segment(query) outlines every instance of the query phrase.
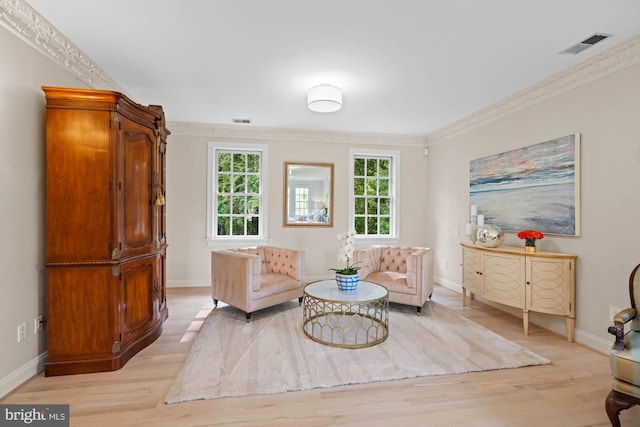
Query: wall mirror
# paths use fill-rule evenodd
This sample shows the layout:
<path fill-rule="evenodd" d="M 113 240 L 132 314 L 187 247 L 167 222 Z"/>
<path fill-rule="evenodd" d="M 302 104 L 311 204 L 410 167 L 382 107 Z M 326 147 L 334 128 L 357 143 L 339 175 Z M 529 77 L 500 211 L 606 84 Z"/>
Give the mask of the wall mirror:
<path fill-rule="evenodd" d="M 284 198 L 283 221 L 284 226 L 333 226 L 333 185 L 334 165 L 330 163 L 315 163 L 285 162 L 284 173 Z"/>

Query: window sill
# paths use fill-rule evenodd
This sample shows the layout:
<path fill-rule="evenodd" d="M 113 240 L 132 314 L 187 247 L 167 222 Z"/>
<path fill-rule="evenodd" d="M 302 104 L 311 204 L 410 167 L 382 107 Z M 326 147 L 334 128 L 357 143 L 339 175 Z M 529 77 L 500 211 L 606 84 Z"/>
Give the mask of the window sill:
<path fill-rule="evenodd" d="M 358 237 L 356 236 L 354 240 L 356 244 L 369 245 L 398 245 L 401 241 L 401 239 L 397 237 L 378 237 L 380 236 L 372 237 Z"/>
<path fill-rule="evenodd" d="M 267 244 L 267 239 L 255 238 L 218 238 L 214 239 L 210 238 L 206 238 L 205 240 L 208 246 L 212 247 L 216 247 L 245 246 L 263 246 Z"/>

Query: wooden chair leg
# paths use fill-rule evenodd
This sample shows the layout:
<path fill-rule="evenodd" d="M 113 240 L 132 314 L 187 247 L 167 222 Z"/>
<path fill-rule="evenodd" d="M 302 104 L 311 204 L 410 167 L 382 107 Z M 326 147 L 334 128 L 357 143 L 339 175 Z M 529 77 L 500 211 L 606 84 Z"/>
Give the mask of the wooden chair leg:
<path fill-rule="evenodd" d="M 421 306 L 417 306 L 416 309 L 416 314 L 419 316 L 421 313 L 421 308 L 422 308 Z"/>
<path fill-rule="evenodd" d="M 246 313 L 246 318 L 247 322 L 249 322 L 251 318 L 252 313 Z"/>
<path fill-rule="evenodd" d="M 612 389 L 605 400 L 605 406 L 607 414 L 611 423 L 612 427 L 621 427 L 619 419 L 619 415 L 622 410 L 628 409 L 637 404 L 637 401 L 628 399 L 627 396 Z"/>
<path fill-rule="evenodd" d="M 213 300 L 214 306 L 214 308 L 217 308 L 218 302 L 218 300 L 214 298 Z"/>

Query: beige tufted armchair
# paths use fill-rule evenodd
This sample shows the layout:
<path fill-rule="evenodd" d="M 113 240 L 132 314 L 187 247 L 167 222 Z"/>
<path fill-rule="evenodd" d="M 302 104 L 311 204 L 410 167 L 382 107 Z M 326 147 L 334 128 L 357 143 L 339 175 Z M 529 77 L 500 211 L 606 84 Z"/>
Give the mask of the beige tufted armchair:
<path fill-rule="evenodd" d="M 359 273 L 360 279 L 385 286 L 389 292 L 389 301 L 407 305 L 416 306 L 418 315 L 423 305 L 433 292 L 433 267 L 432 252 L 430 248 L 416 247 L 386 246 L 378 245 L 354 251 L 354 261 L 360 268 Z"/>
<path fill-rule="evenodd" d="M 301 302 L 303 294 L 304 280 L 304 251 L 264 246 L 213 251 L 211 255 L 212 295 L 216 308 L 219 300 L 246 312 L 247 321 L 253 312 L 265 308 L 296 298 Z"/>
<path fill-rule="evenodd" d="M 640 312 L 640 264 L 634 268 L 630 276 L 629 285 L 631 307 L 624 310 L 614 316 L 614 326 L 609 327 L 609 332 L 617 337 L 612 347 L 610 355 L 610 362 L 612 374 L 612 389 L 608 395 L 605 402 L 606 411 L 613 427 L 620 427 L 619 414 L 622 410 L 627 409 L 635 405 L 640 405 Z M 625 335 L 624 331 L 624 325 L 631 322 L 629 330 Z"/>

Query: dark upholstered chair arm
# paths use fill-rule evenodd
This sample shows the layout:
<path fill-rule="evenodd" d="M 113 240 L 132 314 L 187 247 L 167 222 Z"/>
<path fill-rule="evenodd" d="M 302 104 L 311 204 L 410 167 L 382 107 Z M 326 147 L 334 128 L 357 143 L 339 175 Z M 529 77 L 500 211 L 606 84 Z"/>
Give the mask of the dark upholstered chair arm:
<path fill-rule="evenodd" d="M 624 325 L 630 321 L 636 318 L 637 314 L 637 310 L 632 308 L 628 308 L 618 313 L 614 316 L 614 325 L 608 328 L 608 332 L 615 336 L 616 338 L 614 346 L 615 350 L 624 350 L 625 346 L 624 341 Z"/>
<path fill-rule="evenodd" d="M 637 313 L 637 310 L 632 308 L 627 308 L 618 313 L 614 316 L 614 322 L 617 323 L 619 322 L 624 324 L 632 320 L 636 317 Z"/>

